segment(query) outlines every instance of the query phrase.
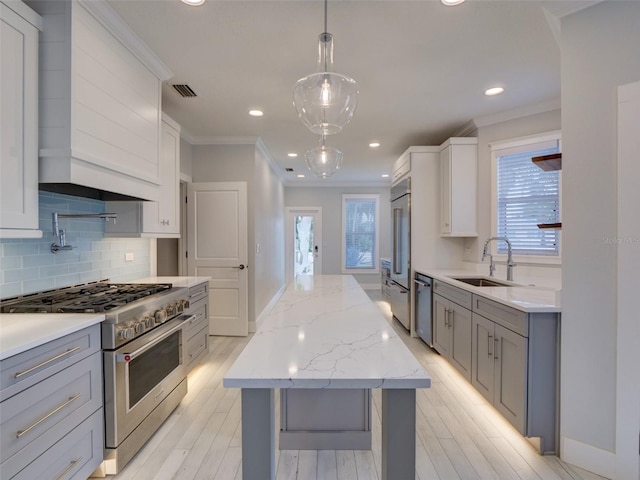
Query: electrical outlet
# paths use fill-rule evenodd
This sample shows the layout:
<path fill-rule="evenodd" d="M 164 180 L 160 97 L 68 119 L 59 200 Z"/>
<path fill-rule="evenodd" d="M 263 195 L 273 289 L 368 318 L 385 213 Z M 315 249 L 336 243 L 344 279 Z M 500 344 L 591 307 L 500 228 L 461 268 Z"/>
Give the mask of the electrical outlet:
<path fill-rule="evenodd" d="M 134 253 L 132 252 L 126 252 L 125 255 L 125 260 L 126 262 L 130 262 L 134 261 Z"/>
<path fill-rule="evenodd" d="M 260 254 L 261 252 L 261 245 L 258 243 L 256 243 L 256 254 Z"/>

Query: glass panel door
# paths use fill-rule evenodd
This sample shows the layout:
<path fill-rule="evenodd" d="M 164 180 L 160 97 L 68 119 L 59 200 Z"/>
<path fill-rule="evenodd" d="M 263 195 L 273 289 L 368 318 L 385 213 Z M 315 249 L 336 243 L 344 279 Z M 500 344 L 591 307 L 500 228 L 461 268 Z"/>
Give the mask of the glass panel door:
<path fill-rule="evenodd" d="M 302 275 L 314 275 L 314 270 L 315 252 L 318 248 L 314 242 L 314 215 L 295 215 L 294 220 L 294 250 L 293 254 L 294 276 Z"/>
<path fill-rule="evenodd" d="M 286 214 L 286 279 L 288 283 L 298 275 L 322 275 L 322 216 L 320 207 L 286 207 Z"/>

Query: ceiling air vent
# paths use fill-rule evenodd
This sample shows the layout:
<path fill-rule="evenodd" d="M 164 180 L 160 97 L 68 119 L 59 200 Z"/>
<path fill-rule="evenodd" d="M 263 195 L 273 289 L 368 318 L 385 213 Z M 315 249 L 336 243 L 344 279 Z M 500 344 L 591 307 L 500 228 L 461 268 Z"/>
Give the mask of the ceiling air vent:
<path fill-rule="evenodd" d="M 174 84 L 173 87 L 182 97 L 195 97 L 197 96 L 195 92 L 186 84 Z"/>
<path fill-rule="evenodd" d="M 288 172 L 292 172 L 295 170 L 292 168 L 288 167 L 284 169 L 286 170 L 284 171 Z"/>

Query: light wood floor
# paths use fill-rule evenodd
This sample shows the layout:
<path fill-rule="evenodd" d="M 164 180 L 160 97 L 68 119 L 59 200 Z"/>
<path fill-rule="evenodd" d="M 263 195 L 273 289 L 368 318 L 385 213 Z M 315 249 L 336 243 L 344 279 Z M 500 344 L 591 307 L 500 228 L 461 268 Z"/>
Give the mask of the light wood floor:
<path fill-rule="evenodd" d="M 417 479 L 468 479 L 603 480 L 600 477 L 565 463 L 555 456 L 541 456 L 445 361 L 419 339 L 411 338 L 399 323 L 391 320 L 390 310 L 378 291 L 367 291 L 432 378 L 432 388 L 417 391 Z M 240 390 L 223 388 L 221 378 L 251 338 L 211 337 L 210 353 L 203 364 L 189 375 L 188 395 L 146 445 L 114 480 L 139 480 L 188 479 L 231 480 L 241 479 Z M 374 480 L 380 478 L 380 410 L 381 396 L 379 390 L 373 390 L 373 446 L 371 451 L 278 451 L 277 479 L 322 480 L 343 479 Z"/>

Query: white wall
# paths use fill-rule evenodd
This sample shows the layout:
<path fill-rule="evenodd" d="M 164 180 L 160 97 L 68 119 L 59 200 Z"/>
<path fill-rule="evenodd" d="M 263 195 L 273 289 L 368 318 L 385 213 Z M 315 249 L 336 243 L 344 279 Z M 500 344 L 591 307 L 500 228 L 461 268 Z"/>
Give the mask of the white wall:
<path fill-rule="evenodd" d="M 341 274 L 342 249 L 342 194 L 380 194 L 380 247 L 379 252 L 381 257 L 390 257 L 390 187 L 285 187 L 285 207 L 322 207 L 322 238 L 325 245 L 322 257 L 322 271 L 324 275 Z M 380 273 L 369 275 L 353 275 L 362 284 L 369 284 L 380 283 Z"/>
<path fill-rule="evenodd" d="M 192 170 L 193 182 L 246 181 L 248 189 L 248 219 L 249 297 L 248 301 L 250 329 L 254 328 L 256 319 L 272 298 L 284 284 L 284 220 L 283 187 L 266 160 L 267 151 L 258 151 L 255 143 L 249 144 L 215 145 L 193 145 Z M 261 244 L 261 254 L 256 254 L 256 242 Z"/>
<path fill-rule="evenodd" d="M 617 86 L 640 80 L 640 2 L 610 2 L 601 3 L 563 18 L 561 23 L 563 167 L 563 298 L 562 331 L 561 455 L 566 460 L 607 476 L 614 477 L 616 460 L 616 387 L 618 247 L 614 240 L 618 236 L 617 213 Z M 638 156 L 636 151 L 635 166 L 624 165 L 638 177 Z M 638 283 L 636 264 L 634 277 L 622 280 Z M 635 455 L 637 455 L 638 429 L 635 427 Z M 618 392 L 630 396 L 632 392 Z"/>

